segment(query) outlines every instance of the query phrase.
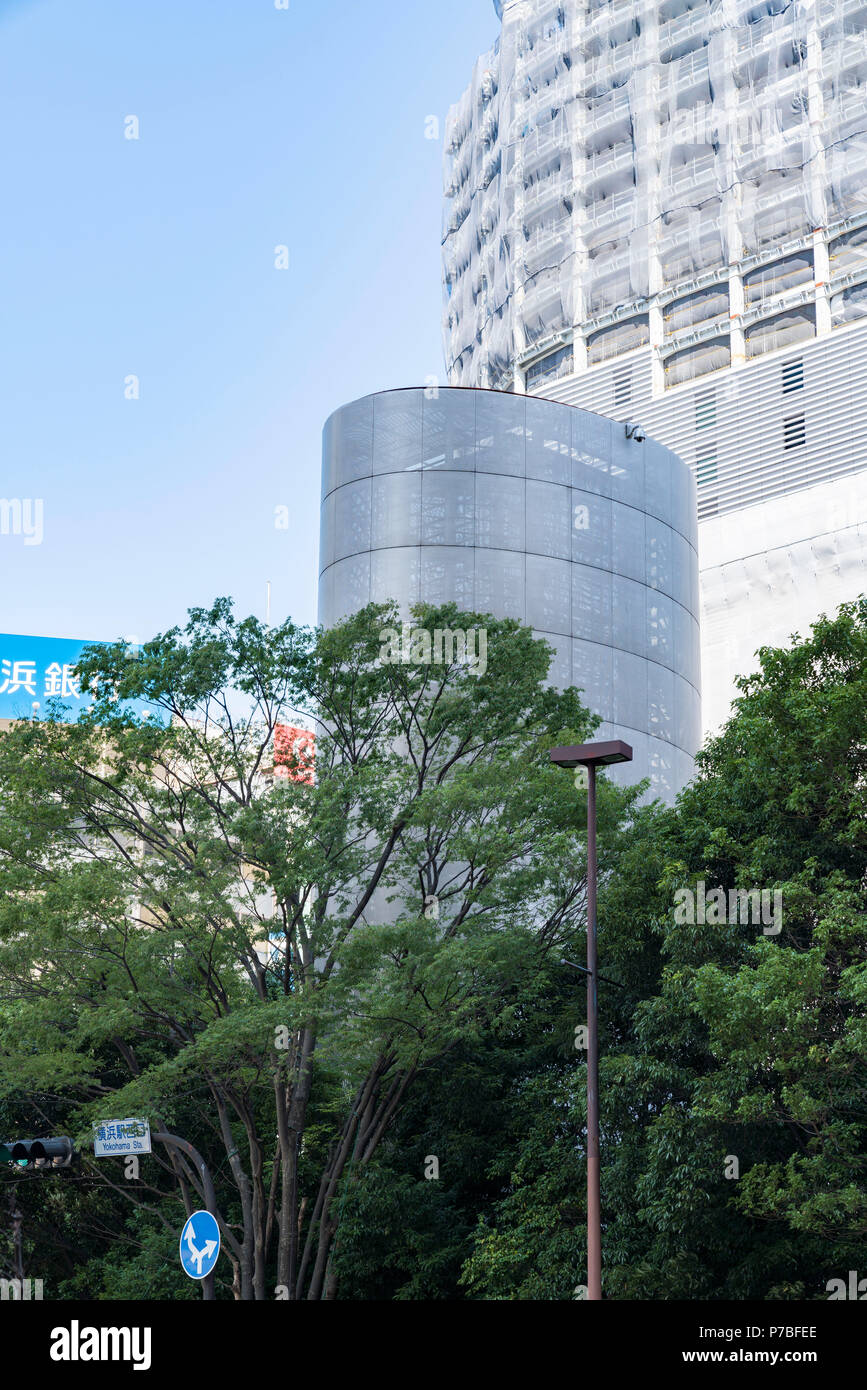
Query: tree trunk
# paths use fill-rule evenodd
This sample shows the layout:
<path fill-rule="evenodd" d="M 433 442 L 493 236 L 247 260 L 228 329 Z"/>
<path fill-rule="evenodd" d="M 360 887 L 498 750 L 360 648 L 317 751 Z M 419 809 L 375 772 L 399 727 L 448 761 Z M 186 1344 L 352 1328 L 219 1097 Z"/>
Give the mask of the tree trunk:
<path fill-rule="evenodd" d="M 339 1182 L 351 1153 L 353 1142 L 366 1126 L 365 1122 L 373 1101 L 385 1059 L 380 1058 L 368 1074 L 360 1098 L 344 1126 L 342 1140 L 323 1177 L 323 1190 L 320 1194 L 321 1201 L 317 1255 L 306 1299 L 313 1301 L 321 1299 L 332 1244 L 338 1222 L 331 1214 L 331 1206 Z"/>
<path fill-rule="evenodd" d="M 282 1174 L 278 1261 L 278 1284 L 287 1286 L 290 1300 L 296 1298 L 299 1236 L 298 1203 L 298 1158 L 312 1082 L 312 1060 L 316 1042 L 315 1030 L 305 1027 L 301 1033 L 296 1074 L 288 1097 L 279 1077 L 275 1077 L 275 1092 L 277 1103 L 278 1131 L 282 1156 Z"/>
<path fill-rule="evenodd" d="M 239 1259 L 241 1283 L 240 1297 L 242 1301 L 254 1301 L 253 1275 L 254 1269 L 254 1242 L 253 1207 L 250 1181 L 245 1172 L 237 1149 L 234 1143 L 225 1103 L 212 1080 L 211 1087 L 217 1109 L 221 1132 L 229 1163 L 241 1202 L 243 1233 Z"/>

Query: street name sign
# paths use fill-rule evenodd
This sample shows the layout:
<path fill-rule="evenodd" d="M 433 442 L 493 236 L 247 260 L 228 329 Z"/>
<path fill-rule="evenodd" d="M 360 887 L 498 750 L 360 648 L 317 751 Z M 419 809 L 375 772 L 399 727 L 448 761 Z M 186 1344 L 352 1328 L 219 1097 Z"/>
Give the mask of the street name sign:
<path fill-rule="evenodd" d="M 94 1153 L 96 1157 L 112 1157 L 131 1154 L 152 1153 L 149 1122 L 147 1119 L 130 1117 L 123 1120 L 113 1120 L 94 1126 Z"/>

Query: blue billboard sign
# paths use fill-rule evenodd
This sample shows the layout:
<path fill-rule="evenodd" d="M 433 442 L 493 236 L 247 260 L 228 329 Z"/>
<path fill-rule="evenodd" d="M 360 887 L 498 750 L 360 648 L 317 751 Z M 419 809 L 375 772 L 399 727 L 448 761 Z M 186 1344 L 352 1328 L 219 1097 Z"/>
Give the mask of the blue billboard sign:
<path fill-rule="evenodd" d="M 49 701 L 56 700 L 66 707 L 59 715 L 64 722 L 75 722 L 80 712 L 94 704 L 89 692 L 81 690 L 73 669 L 86 646 L 107 644 L 76 639 L 0 634 L 0 719 L 46 718 L 50 715 Z M 143 701 L 131 701 L 125 706 L 139 714 L 159 719 L 162 713 Z"/>

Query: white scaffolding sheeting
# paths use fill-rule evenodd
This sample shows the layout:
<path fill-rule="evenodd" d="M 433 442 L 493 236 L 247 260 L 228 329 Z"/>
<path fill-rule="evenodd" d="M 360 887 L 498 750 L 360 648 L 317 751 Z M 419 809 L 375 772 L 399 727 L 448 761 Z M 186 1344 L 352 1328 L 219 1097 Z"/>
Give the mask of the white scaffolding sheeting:
<path fill-rule="evenodd" d="M 637 319 L 655 302 L 670 316 L 659 336 L 674 332 L 672 316 L 686 327 L 722 316 L 730 266 L 744 268 L 744 299 L 730 310 L 779 313 L 778 299 L 825 283 L 812 251 L 816 232 L 867 214 L 867 0 L 609 0 L 505 0 L 499 42 L 476 66 L 471 85 L 448 116 L 445 153 L 444 338 L 451 383 L 503 387 L 520 365 L 562 348 L 573 333 L 597 333 L 605 316 Z M 867 238 L 863 230 L 829 245 L 832 272 L 867 277 Z M 833 285 L 828 326 L 864 313 L 864 291 Z M 680 286 L 685 301 L 717 273 L 716 299 L 670 307 Z M 801 238 L 805 243 L 776 268 L 754 271 Z M 787 301 L 796 335 L 806 319 Z M 769 334 L 748 331 L 756 350 Z M 675 376 L 688 371 L 688 358 L 681 354 Z M 716 359 L 706 352 L 692 354 L 697 363 Z M 729 346 L 743 354 L 746 342 Z"/>

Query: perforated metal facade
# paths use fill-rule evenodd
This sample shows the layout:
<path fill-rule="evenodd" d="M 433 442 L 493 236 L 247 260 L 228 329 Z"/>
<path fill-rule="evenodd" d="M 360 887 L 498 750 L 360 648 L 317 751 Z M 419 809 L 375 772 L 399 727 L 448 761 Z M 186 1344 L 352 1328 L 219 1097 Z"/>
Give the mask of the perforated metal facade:
<path fill-rule="evenodd" d="M 641 444 L 604 417 L 544 399 L 489 391 L 412 389 L 379 393 L 349 404 L 330 417 L 324 431 L 319 618 L 326 626 L 372 600 L 456 602 L 462 609 L 520 619 L 549 641 L 555 651 L 551 680 L 583 688 L 587 704 L 605 720 L 601 733 L 625 738 L 635 746 L 635 762 L 622 774 L 635 781 L 649 774 L 655 792 L 669 801 L 690 775 L 700 736 L 700 689 L 695 489 L 690 471 L 672 452 L 649 439 Z"/>

